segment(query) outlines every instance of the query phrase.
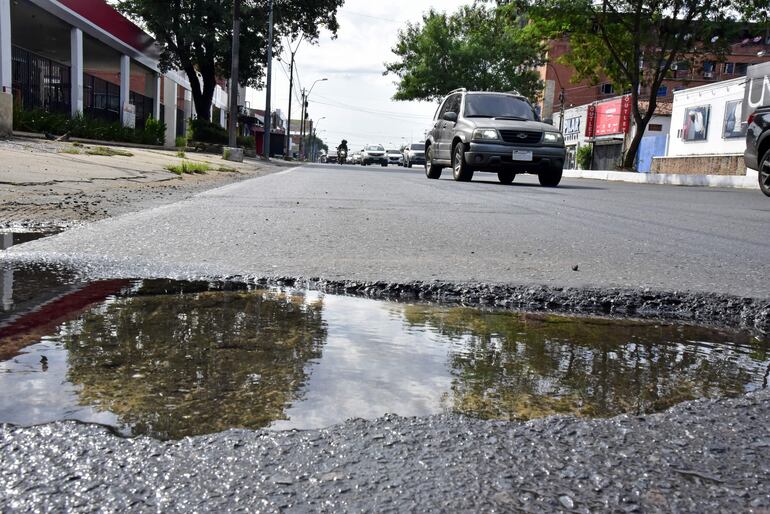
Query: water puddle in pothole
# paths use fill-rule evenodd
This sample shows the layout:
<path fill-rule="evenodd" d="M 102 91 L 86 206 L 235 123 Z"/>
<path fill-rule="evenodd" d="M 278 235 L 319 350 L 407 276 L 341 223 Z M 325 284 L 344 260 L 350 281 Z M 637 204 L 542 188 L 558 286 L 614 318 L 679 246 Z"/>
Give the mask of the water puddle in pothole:
<path fill-rule="evenodd" d="M 83 283 L 67 271 L 0 264 L 4 276 L 0 314 L 0 422 L 28 425 L 69 418 L 110 425 L 127 435 L 145 434 L 165 440 L 235 428 L 322 428 L 354 417 L 373 418 L 389 413 L 407 416 L 452 412 L 490 419 L 528 419 L 557 413 L 591 416 L 654 412 L 693 398 L 733 396 L 767 387 L 770 345 L 745 333 L 679 325 L 565 317 L 379 301 L 290 289 L 261 289 L 231 284 L 153 280 L 114 280 Z"/>

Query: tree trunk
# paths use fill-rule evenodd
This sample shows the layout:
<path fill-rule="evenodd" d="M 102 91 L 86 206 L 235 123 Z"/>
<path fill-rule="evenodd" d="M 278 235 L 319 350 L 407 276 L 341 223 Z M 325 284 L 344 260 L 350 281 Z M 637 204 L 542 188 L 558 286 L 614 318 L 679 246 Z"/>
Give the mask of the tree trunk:
<path fill-rule="evenodd" d="M 637 122 L 636 131 L 627 151 L 624 158 L 623 165 L 623 170 L 635 170 L 636 156 L 642 139 L 646 130 L 649 119 L 643 119 Z"/>
<path fill-rule="evenodd" d="M 207 120 L 211 120 L 211 108 L 214 92 L 216 85 L 216 79 L 212 73 L 208 73 L 206 68 L 202 69 L 203 88 L 201 88 L 201 84 L 198 76 L 193 66 L 185 66 L 184 70 L 187 76 L 191 86 L 191 91 L 196 113 L 198 118 Z"/>

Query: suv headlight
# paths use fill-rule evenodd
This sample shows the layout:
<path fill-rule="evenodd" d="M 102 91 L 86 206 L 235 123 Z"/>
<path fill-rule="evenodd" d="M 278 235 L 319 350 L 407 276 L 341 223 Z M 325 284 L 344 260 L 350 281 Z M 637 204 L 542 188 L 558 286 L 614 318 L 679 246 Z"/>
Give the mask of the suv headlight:
<path fill-rule="evenodd" d="M 474 130 L 472 139 L 477 140 L 500 140 L 499 134 L 497 130 L 492 128 L 481 128 Z"/>
<path fill-rule="evenodd" d="M 553 132 L 545 132 L 544 135 L 543 142 L 549 144 L 559 144 L 563 143 L 563 137 L 561 133 Z"/>

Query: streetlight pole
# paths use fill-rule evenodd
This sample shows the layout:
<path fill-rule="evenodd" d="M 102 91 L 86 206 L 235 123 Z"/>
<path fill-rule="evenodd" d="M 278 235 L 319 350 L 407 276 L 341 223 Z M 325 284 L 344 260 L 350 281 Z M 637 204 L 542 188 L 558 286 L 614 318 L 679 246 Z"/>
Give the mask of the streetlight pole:
<path fill-rule="evenodd" d="M 324 77 L 325 78 L 318 79 L 314 81 L 309 90 L 303 90 L 302 99 L 302 104 L 303 112 L 301 120 L 301 126 L 300 149 L 300 157 L 302 157 L 303 149 L 307 146 L 303 144 L 303 140 L 305 136 L 305 129 L 307 114 L 307 104 L 309 96 L 316 84 L 319 82 L 327 81 L 329 79 Z"/>
<path fill-rule="evenodd" d="M 269 0 L 268 9 L 268 29 L 267 52 L 267 65 L 266 88 L 266 100 L 264 120 L 264 134 L 263 145 L 264 159 L 270 160 L 270 139 L 272 127 L 271 104 L 271 83 L 272 65 L 273 27 L 273 0 Z"/>

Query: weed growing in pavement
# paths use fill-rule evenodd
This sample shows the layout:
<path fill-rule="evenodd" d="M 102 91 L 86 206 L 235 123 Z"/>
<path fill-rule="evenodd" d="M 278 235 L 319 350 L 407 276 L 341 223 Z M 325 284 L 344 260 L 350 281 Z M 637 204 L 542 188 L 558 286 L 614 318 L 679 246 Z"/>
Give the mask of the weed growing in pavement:
<path fill-rule="evenodd" d="M 84 147 L 84 144 L 79 142 L 75 142 L 71 144 L 73 145 L 71 146 L 76 147 Z"/>
<path fill-rule="evenodd" d="M 176 156 L 183 159 L 186 157 L 186 153 L 184 151 L 180 150 L 176 153 Z"/>
<path fill-rule="evenodd" d="M 81 151 L 77 148 L 70 147 L 62 149 L 57 153 L 70 154 L 77 155 L 81 154 Z"/>
<path fill-rule="evenodd" d="M 204 174 L 212 168 L 209 165 L 205 163 L 192 162 L 188 161 L 184 161 L 180 164 L 176 165 L 168 165 L 164 168 L 169 171 L 178 175 L 187 174 Z"/>
<path fill-rule="evenodd" d="M 135 154 L 127 151 L 114 148 L 101 146 L 86 149 L 85 152 L 87 155 L 108 156 L 120 156 L 131 157 Z"/>
<path fill-rule="evenodd" d="M 217 171 L 221 172 L 225 172 L 240 173 L 237 169 L 230 167 L 222 165 L 217 168 Z"/>

